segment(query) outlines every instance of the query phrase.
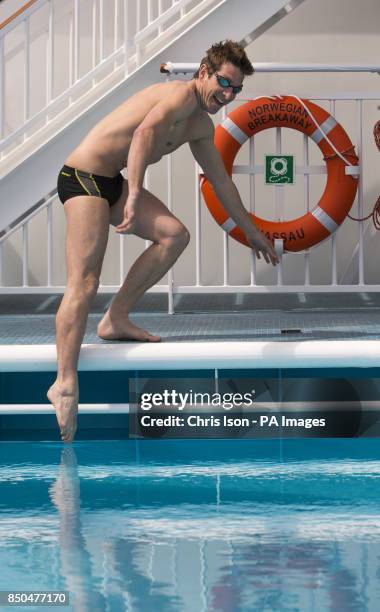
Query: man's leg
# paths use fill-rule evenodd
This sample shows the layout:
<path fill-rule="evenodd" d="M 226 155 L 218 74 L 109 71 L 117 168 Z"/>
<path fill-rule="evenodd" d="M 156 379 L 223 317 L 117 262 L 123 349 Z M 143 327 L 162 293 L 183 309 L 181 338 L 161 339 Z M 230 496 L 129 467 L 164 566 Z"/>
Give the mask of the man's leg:
<path fill-rule="evenodd" d="M 166 272 L 170 269 L 189 242 L 189 233 L 183 225 L 167 208 L 161 201 L 145 189 L 137 210 L 137 222 L 135 234 L 142 238 L 154 242 L 139 257 L 131 268 L 122 286 L 112 301 L 109 308 L 98 327 L 98 333 L 101 338 L 108 339 L 123 339 L 143 341 L 159 341 L 160 337 L 154 336 L 132 324 L 128 318 L 129 313 L 138 299 L 151 287 L 159 281 Z M 125 183 L 122 196 L 117 204 L 111 208 L 111 223 L 116 226 L 121 222 L 125 200 L 127 196 L 127 185 Z"/>
<path fill-rule="evenodd" d="M 67 286 L 56 319 L 57 369 L 57 379 L 48 392 L 48 398 L 55 408 L 62 438 L 66 442 L 72 441 L 75 433 L 78 404 L 78 391 L 77 368 L 80 349 L 84 334 L 88 315 L 91 303 L 97 291 L 101 269 L 108 238 L 109 226 L 109 203 L 104 199 L 88 196 L 77 196 L 66 201 L 64 206 L 67 222 L 66 251 L 67 275 Z"/>

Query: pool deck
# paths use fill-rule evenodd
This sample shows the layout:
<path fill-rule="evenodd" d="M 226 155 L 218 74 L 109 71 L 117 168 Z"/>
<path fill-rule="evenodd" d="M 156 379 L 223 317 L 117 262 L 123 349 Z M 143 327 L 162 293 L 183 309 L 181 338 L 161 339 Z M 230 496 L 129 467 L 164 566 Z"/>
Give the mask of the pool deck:
<path fill-rule="evenodd" d="M 89 318 L 79 364 L 80 370 L 149 369 L 210 368 L 317 367 L 380 367 L 380 293 L 305 293 L 287 294 L 218 294 L 176 295 L 174 303 L 175 315 L 167 314 L 167 296 L 162 294 L 146 294 L 130 318 L 134 323 L 163 338 L 160 344 L 111 341 L 102 341 L 96 334 L 96 328 L 112 297 L 107 294 L 98 294 Z M 2 295 L 0 303 L 0 371 L 52 371 L 56 368 L 54 325 L 54 318 L 62 295 L 45 295 Z"/>

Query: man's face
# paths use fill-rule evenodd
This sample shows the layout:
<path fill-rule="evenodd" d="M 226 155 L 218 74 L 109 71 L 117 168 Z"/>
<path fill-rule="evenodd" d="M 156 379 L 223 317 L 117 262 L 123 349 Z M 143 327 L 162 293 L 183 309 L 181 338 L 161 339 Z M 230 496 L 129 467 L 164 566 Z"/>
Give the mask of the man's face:
<path fill-rule="evenodd" d="M 199 78 L 201 85 L 201 95 L 204 109 L 211 114 L 215 114 L 225 105 L 235 99 L 237 92 L 233 90 L 242 86 L 244 76 L 241 70 L 229 62 L 225 62 L 214 74 L 208 75 L 207 68 L 204 64 L 200 67 Z"/>

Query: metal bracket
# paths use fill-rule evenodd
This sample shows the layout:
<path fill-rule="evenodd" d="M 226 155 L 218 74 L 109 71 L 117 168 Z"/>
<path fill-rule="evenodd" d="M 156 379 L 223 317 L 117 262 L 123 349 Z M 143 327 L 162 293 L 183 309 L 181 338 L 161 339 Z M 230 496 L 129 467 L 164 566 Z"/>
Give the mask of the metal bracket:
<path fill-rule="evenodd" d="M 284 253 L 284 240 L 282 239 L 274 239 L 274 248 L 276 253 L 280 258 Z"/>
<path fill-rule="evenodd" d="M 359 178 L 360 174 L 360 166 L 355 165 L 357 166 L 349 165 L 351 166 L 345 166 L 345 174 L 348 175 L 352 176 L 356 178 Z"/>

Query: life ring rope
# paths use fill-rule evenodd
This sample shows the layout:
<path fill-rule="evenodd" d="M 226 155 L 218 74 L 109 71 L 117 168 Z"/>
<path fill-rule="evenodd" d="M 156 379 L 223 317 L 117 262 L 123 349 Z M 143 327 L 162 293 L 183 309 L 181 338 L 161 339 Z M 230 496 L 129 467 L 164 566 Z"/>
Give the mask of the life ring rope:
<path fill-rule="evenodd" d="M 344 154 L 350 157 L 356 158 L 356 153 L 355 155 L 354 147 L 352 146 L 340 152 L 342 155 Z M 338 155 L 335 153 L 331 154 L 324 155 L 323 160 L 326 161 L 330 159 L 332 159 Z M 354 167 L 357 168 L 357 166 Z"/>
<path fill-rule="evenodd" d="M 310 136 L 317 145 L 324 138 L 329 144 L 335 152 L 337 156 L 339 156 L 346 165 L 351 166 L 351 163 L 338 151 L 333 142 L 329 139 L 327 135 L 338 123 L 335 118 L 331 114 L 320 126 L 317 121 L 313 115 L 310 109 L 304 102 L 304 101 L 297 96 L 291 95 L 293 97 L 303 106 L 308 113 L 310 117 L 314 122 L 317 127 L 316 132 Z M 278 98 L 282 99 L 283 95 Z"/>
<path fill-rule="evenodd" d="M 371 213 L 364 217 L 360 218 L 356 218 L 348 214 L 348 216 L 351 220 L 359 222 L 365 221 L 371 218 L 374 226 L 377 231 L 380 231 L 380 195 L 377 200 Z M 379 151 L 380 151 L 380 119 L 375 125 L 373 131 L 375 142 Z"/>

